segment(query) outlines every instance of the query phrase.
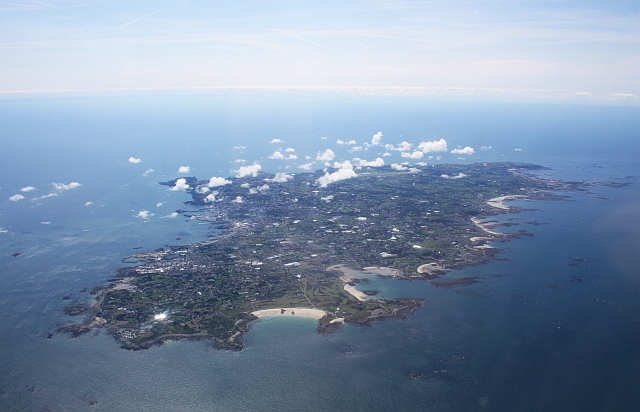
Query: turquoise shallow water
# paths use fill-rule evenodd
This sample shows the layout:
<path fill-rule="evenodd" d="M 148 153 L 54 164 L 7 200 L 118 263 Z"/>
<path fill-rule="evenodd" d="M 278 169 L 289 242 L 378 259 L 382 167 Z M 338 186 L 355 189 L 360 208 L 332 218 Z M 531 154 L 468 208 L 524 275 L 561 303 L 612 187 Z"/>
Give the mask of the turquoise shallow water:
<path fill-rule="evenodd" d="M 247 411 L 262 410 L 419 411 L 497 411 L 636 410 L 640 405 L 639 257 L 640 197 L 637 185 L 618 188 L 595 186 L 592 194 L 571 194 L 569 201 L 512 203 L 536 210 L 497 217 L 501 221 L 512 220 L 535 235 L 495 245 L 505 250 L 489 265 L 466 268 L 449 276 L 483 276 L 483 283 L 452 289 L 436 288 L 427 283 L 376 278 L 365 287 L 381 290 L 381 296 L 424 297 L 427 303 L 406 321 L 392 320 L 364 328 L 348 326 L 329 336 L 315 334 L 315 322 L 307 319 L 268 319 L 254 323 L 246 337 L 247 349 L 240 353 L 211 351 L 206 342 L 170 342 L 162 347 L 140 352 L 122 351 L 109 336 L 99 333 L 72 339 L 59 335 L 45 339 L 56 326 L 71 321 L 62 314 L 65 294 L 81 301 L 89 296 L 81 290 L 104 282 L 138 246 L 147 251 L 170 244 L 195 242 L 208 236 L 210 228 L 182 218 L 161 218 L 181 207 L 186 195 L 168 191 L 157 183 L 177 176 L 178 166 L 189 165 L 197 177 L 228 176 L 238 158 L 260 162 L 266 171 L 294 170 L 307 157 L 331 146 L 339 159 L 376 157 L 372 152 L 349 153 L 336 139 L 363 141 L 382 129 L 386 143 L 446 138 L 451 148 L 458 144 L 476 147 L 476 154 L 464 160 L 445 153 L 442 162 L 509 160 L 538 162 L 553 169 L 541 173 L 547 177 L 591 181 L 638 178 L 638 112 L 634 108 L 456 102 L 351 97 L 339 100 L 321 96 L 195 96 L 3 100 L 0 120 L 2 173 L 0 177 L 0 260 L 0 410 L 126 410 Z M 50 183 L 78 181 L 82 186 L 36 202 L 29 199 L 51 192 Z M 300 162 L 268 160 L 276 146 L 295 148 Z M 38 188 L 19 203 L 7 199 L 28 184 Z M 147 222 L 134 216 L 142 209 L 156 214 Z M 575 256 L 587 259 L 581 266 L 569 266 Z M 127 162 L 129 156 L 141 158 L 139 165 Z M 423 378 L 411 379 L 410 373 L 423 373 Z M 268 144 L 274 137 L 285 143 Z M 155 172 L 141 176 L 151 166 Z"/>

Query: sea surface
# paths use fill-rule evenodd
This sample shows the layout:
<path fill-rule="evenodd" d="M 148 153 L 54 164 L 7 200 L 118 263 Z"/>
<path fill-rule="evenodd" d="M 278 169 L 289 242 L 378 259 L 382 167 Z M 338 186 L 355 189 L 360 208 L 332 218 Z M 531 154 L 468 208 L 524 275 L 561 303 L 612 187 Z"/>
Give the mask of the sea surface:
<path fill-rule="evenodd" d="M 477 99 L 306 93 L 234 93 L 163 93 L 121 96 L 88 96 L 2 97 L 0 108 L 0 411 L 640 411 L 640 108 L 609 104 L 483 101 Z M 130 253 L 203 240 L 216 234 L 210 227 L 182 216 L 171 217 L 189 197 L 183 192 L 170 191 L 158 183 L 181 176 L 228 177 L 242 165 L 260 164 L 263 171 L 301 173 L 299 166 L 316 161 L 311 170 L 325 167 L 314 158 L 326 149 L 334 150 L 336 162 L 357 157 L 371 161 L 386 151 L 383 146 L 364 147 L 378 131 L 383 133 L 382 145 L 445 139 L 449 149 L 440 158 L 413 160 L 431 163 L 465 163 L 499 161 L 533 162 L 550 168 L 536 173 L 548 178 L 592 182 L 624 182 L 632 185 L 616 188 L 596 184 L 588 193 L 569 193 L 566 201 L 508 203 L 532 210 L 497 216 L 496 221 L 520 225 L 497 230 L 527 230 L 534 235 L 494 245 L 503 250 L 492 263 L 451 273 L 449 277 L 482 276 L 482 283 L 445 289 L 423 282 L 376 278 L 359 288 L 379 290 L 382 297 L 423 297 L 427 302 L 405 321 L 391 320 L 367 328 L 348 325 L 329 336 L 317 334 L 312 319 L 271 318 L 255 322 L 245 337 L 246 349 L 238 353 L 211 350 L 207 342 L 168 342 L 164 346 L 136 352 L 121 349 L 111 337 L 99 331 L 74 339 L 55 333 L 57 327 L 80 320 L 63 315 L 64 305 L 89 299 L 86 289 L 105 284 Z M 474 147 L 474 155 L 451 154 L 456 147 Z M 408 161 L 395 150 L 385 163 Z M 268 159 L 277 150 L 298 159 Z M 189 166 L 189 173 L 177 173 L 181 166 Z M 25 197 L 16 201 L 8 199 L 18 193 Z M 355 139 L 356 145 L 337 144 Z"/>

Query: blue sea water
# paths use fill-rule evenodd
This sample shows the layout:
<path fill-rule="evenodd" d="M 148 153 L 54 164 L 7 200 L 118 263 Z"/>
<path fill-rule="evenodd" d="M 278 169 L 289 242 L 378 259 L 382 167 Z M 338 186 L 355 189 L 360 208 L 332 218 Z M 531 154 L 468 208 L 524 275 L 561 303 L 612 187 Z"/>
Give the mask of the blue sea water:
<path fill-rule="evenodd" d="M 640 207 L 640 163 L 640 108 L 626 106 L 486 101 L 415 97 L 356 96 L 333 94 L 218 94 L 3 98 L 0 105 L 0 411 L 42 410 L 323 411 L 631 411 L 640 408 Z M 535 235 L 495 245 L 505 250 L 491 264 L 463 269 L 448 276 L 483 276 L 482 283 L 450 289 L 437 288 L 427 282 L 375 279 L 366 288 L 377 288 L 384 297 L 405 296 L 426 298 L 425 305 L 406 321 L 391 320 L 365 328 L 348 326 L 329 336 L 315 334 L 315 322 L 307 319 L 267 319 L 254 323 L 245 338 L 248 347 L 240 353 L 212 351 L 205 342 L 170 342 L 161 347 L 135 352 L 123 350 L 105 333 L 92 333 L 74 340 L 62 335 L 46 338 L 57 326 L 75 321 L 61 313 L 65 304 L 90 298 L 82 289 L 104 283 L 132 252 L 200 241 L 212 233 L 209 227 L 183 217 L 168 218 L 188 198 L 184 193 L 171 191 L 157 183 L 180 176 L 177 168 L 187 165 L 197 177 L 230 176 L 237 167 L 258 162 L 265 171 L 302 172 L 297 166 L 313 161 L 319 152 L 332 148 L 338 160 L 381 157 L 382 147 L 350 152 L 353 146 L 335 144 L 337 139 L 362 143 L 381 130 L 384 144 L 446 139 L 450 148 L 472 146 L 476 154 L 461 157 L 447 152 L 427 163 L 464 163 L 507 160 L 531 162 L 550 167 L 542 176 L 568 180 L 629 182 L 633 185 L 620 188 L 593 186 L 590 193 L 569 193 L 569 201 L 512 203 L 535 210 L 498 216 L 496 220 L 514 222 Z M 272 160 L 269 154 L 295 148 L 296 160 Z M 57 190 L 50 184 L 79 182 L 77 189 Z M 587 259 L 581 266 L 570 266 L 572 256 Z M 394 151 L 387 164 L 407 160 Z M 142 210 L 150 212 L 148 220 L 136 216 Z M 16 202 L 8 199 L 17 193 L 26 197 Z M 410 373 L 425 374 L 412 380 Z M 34 191 L 19 192 L 29 185 Z"/>

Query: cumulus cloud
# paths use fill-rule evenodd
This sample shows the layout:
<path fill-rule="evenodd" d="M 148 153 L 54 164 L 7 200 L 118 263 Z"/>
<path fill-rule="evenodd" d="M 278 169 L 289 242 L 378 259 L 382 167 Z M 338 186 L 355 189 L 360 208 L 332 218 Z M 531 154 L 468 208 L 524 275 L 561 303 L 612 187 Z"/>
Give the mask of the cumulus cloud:
<path fill-rule="evenodd" d="M 152 216 L 155 215 L 146 210 L 142 210 L 135 216 L 146 220 L 148 219 Z"/>
<path fill-rule="evenodd" d="M 206 186 L 198 186 L 195 190 L 196 193 L 201 194 L 205 194 L 209 192 L 211 190 Z"/>
<path fill-rule="evenodd" d="M 265 179 L 266 181 L 271 182 L 284 183 L 293 178 L 293 175 L 282 172 L 277 172 L 273 179 Z"/>
<path fill-rule="evenodd" d="M 358 176 L 353 170 L 353 166 L 348 160 L 341 163 L 335 161 L 335 167 L 339 168 L 336 172 L 332 173 L 325 172 L 325 175 L 317 179 L 317 183 L 322 187 L 327 187 L 329 184 L 348 179 Z"/>
<path fill-rule="evenodd" d="M 291 148 L 287 148 L 286 147 L 285 152 L 295 152 L 295 149 Z"/>
<path fill-rule="evenodd" d="M 90 206 L 95 204 L 91 201 L 89 201 L 85 203 L 84 206 Z"/>
<path fill-rule="evenodd" d="M 392 154 L 388 152 L 386 152 L 381 155 L 384 157 L 392 156 Z"/>
<path fill-rule="evenodd" d="M 335 154 L 331 149 L 327 149 L 323 152 L 318 154 L 316 158 L 316 160 L 322 161 L 326 162 L 331 161 L 335 158 Z"/>
<path fill-rule="evenodd" d="M 324 136 L 319 139 L 323 140 L 328 140 L 328 137 Z"/>
<path fill-rule="evenodd" d="M 379 157 L 372 161 L 365 161 L 367 160 L 357 158 L 353 159 L 356 163 L 357 161 L 357 166 L 364 167 L 380 167 L 384 165 L 386 165 L 385 164 L 384 160 L 380 157 Z"/>
<path fill-rule="evenodd" d="M 52 193 L 54 192 L 48 194 L 37 198 L 32 199 L 35 201 L 44 199 L 54 197 L 56 197 L 60 195 L 57 193 Z"/>
<path fill-rule="evenodd" d="M 458 173 L 458 174 L 454 176 L 450 176 L 446 174 L 442 174 L 441 177 L 441 178 L 448 179 L 460 179 L 466 177 L 467 175 L 463 173 Z"/>
<path fill-rule="evenodd" d="M 235 146 L 234 145 L 233 150 L 241 150 L 246 149 L 246 146 Z"/>
<path fill-rule="evenodd" d="M 444 152 L 448 151 L 446 139 L 441 139 L 437 141 L 432 141 L 422 142 L 418 145 L 418 149 L 424 153 L 439 152 Z"/>
<path fill-rule="evenodd" d="M 154 169 L 153 168 L 149 168 L 143 172 L 143 176 L 148 176 L 149 174 L 154 172 Z"/>
<path fill-rule="evenodd" d="M 488 145 L 490 146 L 481 146 L 481 148 L 479 149 L 484 150 L 491 150 L 492 148 L 492 146 Z"/>
<path fill-rule="evenodd" d="M 351 153 L 359 151 L 360 151 L 364 148 L 361 146 L 355 146 L 353 147 L 349 150 Z"/>
<path fill-rule="evenodd" d="M 381 132 L 377 132 L 379 133 L 374 134 L 372 138 L 371 145 L 372 146 L 376 146 L 380 144 L 383 136 L 383 133 Z"/>
<path fill-rule="evenodd" d="M 136 164 L 141 162 L 141 159 L 140 158 L 130 157 L 128 160 L 129 164 L 130 163 Z"/>
<path fill-rule="evenodd" d="M 406 152 L 402 152 L 401 155 L 404 158 L 414 159 L 418 159 L 422 158 L 424 154 L 422 151 L 417 150 L 412 153 Z"/>
<path fill-rule="evenodd" d="M 244 203 L 244 200 L 242 196 L 238 196 L 231 202 L 236 203 Z"/>
<path fill-rule="evenodd" d="M 27 186 L 22 188 L 19 190 L 22 192 L 30 192 L 36 189 L 35 187 L 31 186 Z"/>
<path fill-rule="evenodd" d="M 231 181 L 221 177 L 211 177 L 207 185 L 210 189 L 211 188 L 225 185 L 233 183 Z"/>
<path fill-rule="evenodd" d="M 41 224 L 45 225 L 49 225 L 52 223 L 49 221 L 42 221 Z"/>
<path fill-rule="evenodd" d="M 313 167 L 314 163 L 315 162 L 310 162 L 312 163 L 309 163 L 298 165 L 298 169 L 299 168 L 303 170 L 309 170 Z"/>
<path fill-rule="evenodd" d="M 271 144 L 282 143 L 283 143 L 283 140 L 276 138 L 275 138 L 268 142 Z"/>
<path fill-rule="evenodd" d="M 411 144 L 405 141 L 403 141 L 397 146 L 395 146 L 391 144 L 387 144 L 385 145 L 385 149 L 395 151 L 399 151 L 403 152 L 410 151 L 411 149 Z"/>
<path fill-rule="evenodd" d="M 523 150 L 520 148 L 516 148 L 513 150 L 520 152 Z"/>
<path fill-rule="evenodd" d="M 258 172 L 262 169 L 260 165 L 257 163 L 253 163 L 255 164 L 240 167 L 236 172 L 237 173 L 237 177 L 241 178 L 244 177 L 251 175 L 252 177 L 256 177 Z"/>
<path fill-rule="evenodd" d="M 336 140 L 336 143 L 339 145 L 345 145 L 346 143 L 346 142 L 340 139 Z"/>
<path fill-rule="evenodd" d="M 214 191 L 212 192 L 204 198 L 204 201 L 208 203 L 218 201 L 220 200 L 215 197 L 220 193 L 218 191 Z"/>
<path fill-rule="evenodd" d="M 270 159 L 283 159 L 286 157 L 278 150 L 271 155 L 267 157 Z"/>
<path fill-rule="evenodd" d="M 186 179 L 182 178 L 176 180 L 175 185 L 168 190 L 175 191 L 186 191 L 189 187 L 190 186 L 186 183 Z"/>
<path fill-rule="evenodd" d="M 156 206 L 157 208 L 162 206 L 163 204 L 163 202 L 159 202 L 155 204 L 157 205 Z"/>
<path fill-rule="evenodd" d="M 400 164 L 394 163 L 395 164 L 391 164 L 392 169 L 399 171 L 405 171 L 409 169 L 407 167 Z"/>
<path fill-rule="evenodd" d="M 241 188 L 249 188 L 250 186 L 250 184 L 248 183 L 243 183 L 242 185 L 241 183 Z"/>
<path fill-rule="evenodd" d="M 173 219 L 178 217 L 178 213 L 176 212 L 172 212 L 172 213 L 164 217 L 169 218 Z"/>
<path fill-rule="evenodd" d="M 298 158 L 295 154 L 291 154 L 285 159 L 290 160 L 296 160 Z"/>
<path fill-rule="evenodd" d="M 50 184 L 57 190 L 67 190 L 74 189 L 80 186 L 81 186 L 81 184 L 77 182 L 72 182 L 68 184 L 54 183 Z"/>
<path fill-rule="evenodd" d="M 329 195 L 325 197 L 321 197 L 320 200 L 322 200 L 328 203 L 335 198 L 334 197 L 333 195 Z"/>
<path fill-rule="evenodd" d="M 233 162 L 236 163 L 246 163 L 246 160 L 244 159 L 238 158 L 240 159 L 237 159 Z"/>
<path fill-rule="evenodd" d="M 263 193 L 269 190 L 270 188 L 271 187 L 267 184 L 257 187 L 257 190 Z"/>
<path fill-rule="evenodd" d="M 452 150 L 451 153 L 456 154 L 469 155 L 473 155 L 475 152 L 476 151 L 472 148 L 468 146 L 467 146 L 463 148 L 457 148 Z"/>
<path fill-rule="evenodd" d="M 188 166 L 182 166 L 178 168 L 178 173 L 185 174 L 190 172 L 190 167 Z"/>
<path fill-rule="evenodd" d="M 24 196 L 19 194 L 12 195 L 14 196 L 9 197 L 9 201 L 10 200 L 14 202 L 17 202 L 25 198 Z"/>

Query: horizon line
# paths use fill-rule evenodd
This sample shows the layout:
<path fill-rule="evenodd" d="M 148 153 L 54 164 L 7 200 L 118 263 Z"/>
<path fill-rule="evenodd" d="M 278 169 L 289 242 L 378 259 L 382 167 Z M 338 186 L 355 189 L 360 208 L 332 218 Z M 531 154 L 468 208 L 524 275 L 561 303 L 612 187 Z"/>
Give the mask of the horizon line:
<path fill-rule="evenodd" d="M 393 95 L 441 95 L 445 94 L 462 95 L 485 95 L 521 97 L 594 100 L 605 100 L 632 101 L 639 100 L 640 96 L 632 93 L 610 93 L 563 89 L 517 88 L 466 87 L 399 86 L 161 86 L 159 87 L 118 87 L 94 88 L 42 89 L 0 90 L 0 95 L 59 94 L 71 94 L 126 92 L 173 91 L 219 91 L 294 92 L 298 91 L 319 92 L 338 92 L 360 94 Z"/>

